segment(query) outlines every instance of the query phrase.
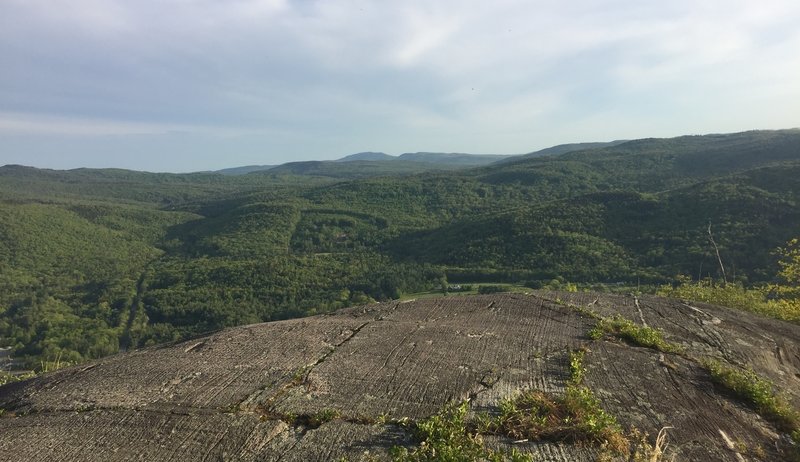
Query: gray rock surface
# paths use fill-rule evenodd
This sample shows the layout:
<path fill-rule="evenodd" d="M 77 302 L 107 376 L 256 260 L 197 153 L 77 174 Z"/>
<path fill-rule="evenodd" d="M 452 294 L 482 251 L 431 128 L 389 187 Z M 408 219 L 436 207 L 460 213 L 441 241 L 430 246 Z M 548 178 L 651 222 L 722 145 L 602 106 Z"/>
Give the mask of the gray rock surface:
<path fill-rule="evenodd" d="M 568 352 L 585 346 L 586 384 L 625 428 L 633 426 L 652 435 L 669 425 L 670 452 L 679 461 L 778 460 L 788 440 L 745 404 L 717 389 L 704 369 L 694 360 L 616 341 L 589 339 L 586 334 L 597 322 L 576 308 L 588 308 L 608 317 L 617 313 L 638 323 L 662 329 L 667 340 L 681 345 L 694 357 L 714 357 L 734 365 L 748 366 L 773 381 L 796 407 L 800 407 L 800 327 L 730 309 L 661 298 L 538 292 L 528 295 L 457 296 L 363 306 L 321 316 L 226 329 L 194 340 L 126 353 L 0 387 L 0 461 L 254 460 L 336 460 L 387 459 L 390 446 L 412 444 L 411 435 L 394 421 L 429 417 L 451 401 L 470 399 L 472 411 L 491 410 L 498 400 L 526 388 L 562 392 L 569 377 Z M 486 443 L 534 454 L 537 460 L 575 461 L 596 460 L 595 448 L 545 442 L 516 444 L 501 437 L 490 437 Z M 328 416 L 321 422 L 313 422 L 314 416 Z"/>

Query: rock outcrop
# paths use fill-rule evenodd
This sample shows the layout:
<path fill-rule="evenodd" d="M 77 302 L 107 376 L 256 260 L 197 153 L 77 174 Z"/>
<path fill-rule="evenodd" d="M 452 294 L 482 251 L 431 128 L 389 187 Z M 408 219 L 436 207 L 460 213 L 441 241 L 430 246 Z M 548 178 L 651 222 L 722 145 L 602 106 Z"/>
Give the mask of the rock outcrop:
<path fill-rule="evenodd" d="M 663 298 L 538 292 L 528 295 L 457 296 L 362 306 L 327 315 L 227 329 L 181 343 L 160 346 L 122 354 L 0 387 L 0 461 L 228 460 L 257 461 L 388 459 L 389 447 L 415 445 L 405 422 L 427 418 L 450 402 L 469 400 L 471 412 L 492 411 L 499 401 L 526 389 L 561 394 L 570 378 L 569 352 L 584 350 L 584 383 L 625 429 L 635 427 L 653 437 L 664 427 L 670 427 L 668 454 L 679 461 L 780 460 L 794 447 L 787 435 L 745 403 L 715 384 L 700 359 L 713 358 L 732 367 L 748 367 L 772 381 L 793 407 L 800 405 L 800 327 L 730 309 Z M 592 340 L 587 334 L 601 318 L 619 315 L 637 323 L 662 330 L 664 339 L 680 347 L 681 354 L 665 352 L 610 337 Z M 486 444 L 532 454 L 535 460 L 586 461 L 597 459 L 600 449 L 591 445 L 549 441 L 514 442 L 511 438 L 492 436 Z"/>

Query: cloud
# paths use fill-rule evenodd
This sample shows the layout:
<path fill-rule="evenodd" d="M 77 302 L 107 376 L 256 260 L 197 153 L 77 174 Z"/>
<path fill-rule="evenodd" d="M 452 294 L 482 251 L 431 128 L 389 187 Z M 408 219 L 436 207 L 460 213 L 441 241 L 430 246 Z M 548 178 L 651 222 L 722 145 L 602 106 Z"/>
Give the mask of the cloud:
<path fill-rule="evenodd" d="M 0 3 L 0 91 L 0 129 L 4 134 L 101 136 L 111 134 L 155 134 L 176 131 L 234 137 L 256 134 L 264 152 L 294 152 L 319 158 L 337 156 L 363 139 L 366 148 L 395 152 L 427 148 L 422 142 L 468 151 L 470 146 L 497 152 L 525 152 L 542 146 L 553 132 L 573 136 L 563 142 L 593 139 L 605 130 L 613 137 L 655 136 L 685 128 L 685 113 L 690 112 L 697 131 L 724 131 L 729 127 L 797 124 L 800 63 L 795 57 L 800 41 L 800 3 L 787 0 L 728 0 L 653 2 L 618 0 L 561 2 L 556 0 L 440 1 L 375 2 L 363 0 L 75 0 L 63 7 L 44 0 L 7 0 Z M 738 104 L 742 111 L 720 118 L 713 110 L 723 104 Z"/>

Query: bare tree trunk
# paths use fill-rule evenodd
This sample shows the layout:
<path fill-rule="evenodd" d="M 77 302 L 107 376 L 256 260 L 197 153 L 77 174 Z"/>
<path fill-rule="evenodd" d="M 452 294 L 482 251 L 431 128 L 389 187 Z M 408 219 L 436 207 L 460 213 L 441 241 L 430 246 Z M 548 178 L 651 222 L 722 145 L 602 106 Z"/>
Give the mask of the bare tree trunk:
<path fill-rule="evenodd" d="M 725 270 L 720 254 L 718 247 L 713 237 L 711 226 L 711 222 L 709 222 L 708 229 L 708 233 L 709 239 L 715 251 L 716 255 L 720 268 L 723 280 L 723 284 L 726 285 L 727 281 Z"/>

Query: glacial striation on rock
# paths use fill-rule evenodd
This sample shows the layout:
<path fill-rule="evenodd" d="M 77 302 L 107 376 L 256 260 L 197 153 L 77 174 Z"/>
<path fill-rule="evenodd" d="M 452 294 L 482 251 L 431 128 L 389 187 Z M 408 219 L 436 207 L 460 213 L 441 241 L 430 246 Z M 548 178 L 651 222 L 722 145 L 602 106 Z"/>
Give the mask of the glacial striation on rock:
<path fill-rule="evenodd" d="M 706 364 L 710 361 L 754 373 L 774 383 L 776 391 L 795 410 L 800 404 L 800 326 L 721 307 L 671 299 L 584 293 L 535 292 L 531 294 L 454 296 L 359 306 L 326 315 L 226 329 L 180 343 L 164 345 L 118 355 L 0 387 L 0 461 L 236 460 L 240 461 L 389 460 L 391 447 L 415 448 L 412 424 L 439 412 L 447 403 L 468 402 L 471 415 L 496 413 L 497 403 L 526 390 L 562 394 L 570 381 L 570 352 L 583 353 L 583 383 L 626 431 L 633 427 L 653 438 L 663 428 L 669 426 L 667 456 L 679 461 L 783 460 L 796 447 L 784 429 L 714 381 Z M 561 441 L 519 441 L 503 435 L 485 435 L 486 446 L 531 455 L 534 460 L 595 461 L 603 451 L 599 446 Z M 644 346 L 615 335 L 590 335 L 600 320 L 617 317 L 658 331 L 674 350 Z"/>

